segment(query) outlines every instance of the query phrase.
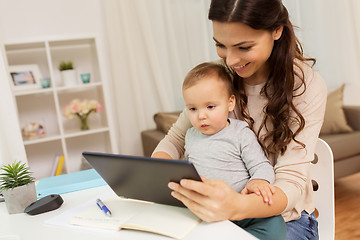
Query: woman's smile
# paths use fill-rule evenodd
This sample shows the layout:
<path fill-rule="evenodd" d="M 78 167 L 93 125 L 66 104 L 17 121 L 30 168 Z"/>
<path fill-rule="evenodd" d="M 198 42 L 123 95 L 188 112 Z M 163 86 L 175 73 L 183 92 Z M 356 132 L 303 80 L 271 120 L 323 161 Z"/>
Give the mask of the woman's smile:
<path fill-rule="evenodd" d="M 251 62 L 249 62 L 245 64 L 240 66 L 232 66 L 232 67 L 236 72 L 240 72 L 245 70 L 250 63 Z"/>

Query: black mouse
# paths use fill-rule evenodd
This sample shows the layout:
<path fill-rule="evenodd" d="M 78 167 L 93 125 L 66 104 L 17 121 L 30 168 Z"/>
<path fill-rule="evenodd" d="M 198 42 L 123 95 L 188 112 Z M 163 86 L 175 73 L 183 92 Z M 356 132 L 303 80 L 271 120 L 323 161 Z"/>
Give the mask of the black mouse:
<path fill-rule="evenodd" d="M 47 196 L 46 196 L 32 203 L 27 207 L 25 208 L 24 212 L 30 215 L 35 215 L 43 213 L 54 210 L 60 207 L 64 201 L 63 200 L 60 195 L 56 194 L 52 194 Z"/>

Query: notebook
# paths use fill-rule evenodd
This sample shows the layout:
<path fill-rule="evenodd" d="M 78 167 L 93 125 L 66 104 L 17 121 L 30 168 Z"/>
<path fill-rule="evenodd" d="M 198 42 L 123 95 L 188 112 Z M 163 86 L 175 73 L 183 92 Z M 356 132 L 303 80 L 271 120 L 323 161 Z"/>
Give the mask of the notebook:
<path fill-rule="evenodd" d="M 201 221 L 199 218 L 186 208 L 140 201 L 129 199 L 124 199 L 117 197 L 103 202 L 111 210 L 111 216 L 106 216 L 98 207 L 95 203 L 89 208 L 81 212 L 70 219 L 70 224 L 81 226 L 119 231 L 123 229 L 136 230 L 159 234 L 177 239 L 182 239 L 192 231 Z"/>
<path fill-rule="evenodd" d="M 83 156 L 89 163 L 101 176 L 113 190 L 117 195 L 121 197 L 141 200 L 153 202 L 161 204 L 184 207 L 184 205 L 179 201 L 171 196 L 171 189 L 168 188 L 169 181 L 178 182 L 182 179 L 189 179 L 201 181 L 201 179 L 191 162 L 180 160 L 174 160 L 151 158 L 135 156 L 111 154 L 91 152 L 84 152 Z"/>

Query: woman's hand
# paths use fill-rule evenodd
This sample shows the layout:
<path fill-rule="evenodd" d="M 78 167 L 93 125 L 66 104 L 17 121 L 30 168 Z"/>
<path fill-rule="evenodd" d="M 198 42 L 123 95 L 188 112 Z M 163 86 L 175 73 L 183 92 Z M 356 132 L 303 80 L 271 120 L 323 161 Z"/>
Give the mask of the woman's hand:
<path fill-rule="evenodd" d="M 254 179 L 250 181 L 249 181 L 242 191 L 241 190 L 241 194 L 247 194 L 254 193 L 259 196 L 261 195 L 263 198 L 264 202 L 268 203 L 270 205 L 273 203 L 272 196 L 275 192 L 275 187 L 269 183 L 265 180 L 259 179 Z"/>
<path fill-rule="evenodd" d="M 235 220 L 234 216 L 242 210 L 238 208 L 241 206 L 240 201 L 241 195 L 233 190 L 222 180 L 210 180 L 202 177 L 202 182 L 198 181 L 182 179 L 179 184 L 172 182 L 169 183 L 169 188 L 173 190 L 172 196 L 179 200 L 195 214 L 204 221 L 208 222 L 212 222 L 226 220 Z M 242 219 L 235 219 L 240 220 Z"/>

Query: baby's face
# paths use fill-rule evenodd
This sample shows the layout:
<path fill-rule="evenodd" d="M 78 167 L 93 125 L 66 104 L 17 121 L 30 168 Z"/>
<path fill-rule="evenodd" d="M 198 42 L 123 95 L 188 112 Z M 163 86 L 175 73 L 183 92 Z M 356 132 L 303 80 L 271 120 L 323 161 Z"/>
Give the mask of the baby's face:
<path fill-rule="evenodd" d="M 228 125 L 227 118 L 228 120 L 228 113 L 234 109 L 235 103 L 235 99 L 234 95 L 230 96 L 229 95 L 225 85 L 222 81 L 217 79 L 217 76 L 210 76 L 205 79 L 200 80 L 199 82 L 183 91 L 183 95 L 190 121 L 195 128 L 204 134 L 211 135 L 220 131 Z"/>

